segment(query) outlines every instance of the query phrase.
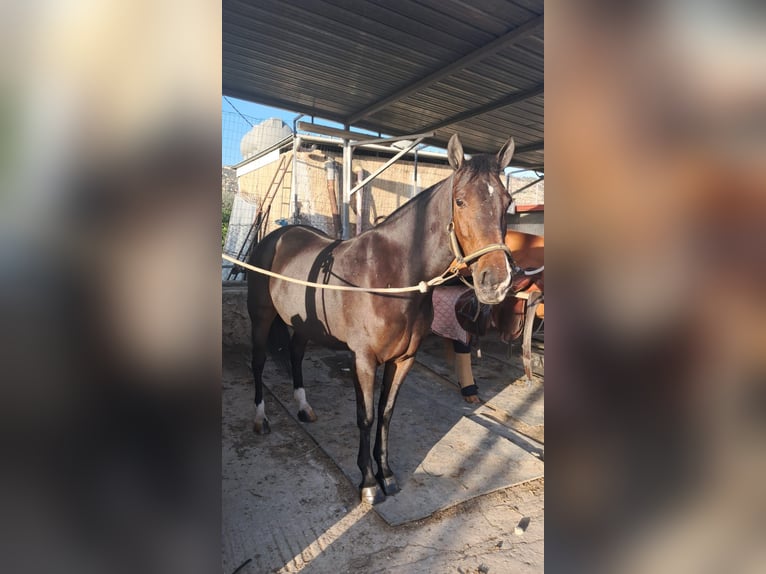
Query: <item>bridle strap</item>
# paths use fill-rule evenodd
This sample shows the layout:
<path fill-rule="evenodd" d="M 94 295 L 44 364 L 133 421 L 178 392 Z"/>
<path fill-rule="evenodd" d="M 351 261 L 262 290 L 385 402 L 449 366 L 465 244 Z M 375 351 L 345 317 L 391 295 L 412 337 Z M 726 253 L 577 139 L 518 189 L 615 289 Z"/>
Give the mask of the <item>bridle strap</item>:
<path fill-rule="evenodd" d="M 496 243 L 488 245 L 468 255 L 464 255 L 458 241 L 455 230 L 454 222 L 450 221 L 448 228 L 451 249 L 455 258 L 450 266 L 450 270 L 455 271 L 465 268 L 471 263 L 486 254 L 496 251 L 503 251 L 506 255 L 511 263 L 512 271 L 515 275 L 517 268 L 510 249 L 503 243 Z"/>

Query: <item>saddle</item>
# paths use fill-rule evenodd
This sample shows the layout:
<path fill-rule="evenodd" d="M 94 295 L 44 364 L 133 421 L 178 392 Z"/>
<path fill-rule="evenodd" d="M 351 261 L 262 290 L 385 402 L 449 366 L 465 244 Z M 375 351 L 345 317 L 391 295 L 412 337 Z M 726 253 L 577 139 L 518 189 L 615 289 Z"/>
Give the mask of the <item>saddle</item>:
<path fill-rule="evenodd" d="M 522 299 L 517 299 L 511 296 L 497 306 L 493 317 L 496 327 L 501 335 L 501 340 L 507 343 L 514 341 L 521 337 L 525 321 L 526 301 Z"/>
<path fill-rule="evenodd" d="M 481 336 L 485 335 L 490 323 L 492 306 L 480 303 L 473 290 L 471 289 L 459 296 L 455 303 L 455 314 L 458 322 L 463 329 L 470 334 L 476 336 Z"/>
<path fill-rule="evenodd" d="M 484 336 L 492 323 L 500 331 L 502 340 L 509 342 L 518 339 L 521 335 L 523 330 L 526 310 L 526 301 L 522 299 L 517 299 L 510 295 L 528 290 L 535 285 L 542 291 L 543 283 L 543 276 L 541 272 L 530 276 L 520 273 L 513 277 L 509 296 L 502 302 L 495 306 L 486 305 L 479 302 L 473 290 L 466 291 L 455 302 L 455 313 L 459 324 L 468 333 L 475 336 Z"/>

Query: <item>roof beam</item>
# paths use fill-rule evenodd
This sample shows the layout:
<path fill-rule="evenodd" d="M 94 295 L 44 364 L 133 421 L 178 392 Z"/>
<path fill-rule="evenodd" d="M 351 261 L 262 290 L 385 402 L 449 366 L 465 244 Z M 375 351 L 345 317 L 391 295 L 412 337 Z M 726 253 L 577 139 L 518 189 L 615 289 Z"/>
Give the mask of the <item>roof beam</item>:
<path fill-rule="evenodd" d="M 540 95 L 544 92 L 544 84 L 541 83 L 525 91 L 516 92 L 503 98 L 479 107 L 471 109 L 446 119 L 430 125 L 426 127 L 423 131 L 435 131 L 471 118 L 482 115 L 524 100 Z"/>
<path fill-rule="evenodd" d="M 230 86 L 224 81 L 222 93 L 223 95 L 280 109 L 296 113 L 301 113 L 313 117 L 319 117 L 324 119 L 343 123 L 343 118 L 341 115 L 319 110 L 315 107 L 292 102 L 275 98 L 245 89 L 238 89 Z"/>
<path fill-rule="evenodd" d="M 339 129 L 318 124 L 300 121 L 296 124 L 298 129 L 323 135 L 345 139 L 354 140 L 359 140 L 372 137 L 370 134 Z"/>
<path fill-rule="evenodd" d="M 527 152 L 543 150 L 544 148 L 544 142 L 543 140 L 535 142 L 518 147 L 515 148 L 515 154 L 525 153 Z"/>
<path fill-rule="evenodd" d="M 372 144 L 384 144 L 409 139 L 432 137 L 434 135 L 433 131 L 416 134 L 404 134 L 391 137 L 377 138 L 369 134 L 339 129 L 317 124 L 300 121 L 296 123 L 298 129 L 333 137 L 338 137 L 344 139 L 348 139 L 352 141 L 352 146 L 356 146 Z"/>
<path fill-rule="evenodd" d="M 459 70 L 467 67 L 495 53 L 501 49 L 526 37 L 544 24 L 544 15 L 539 15 L 474 51 L 414 83 L 408 85 L 364 108 L 355 112 L 346 118 L 343 123 L 351 125 L 399 100 L 419 91 L 428 86 L 437 82 Z"/>

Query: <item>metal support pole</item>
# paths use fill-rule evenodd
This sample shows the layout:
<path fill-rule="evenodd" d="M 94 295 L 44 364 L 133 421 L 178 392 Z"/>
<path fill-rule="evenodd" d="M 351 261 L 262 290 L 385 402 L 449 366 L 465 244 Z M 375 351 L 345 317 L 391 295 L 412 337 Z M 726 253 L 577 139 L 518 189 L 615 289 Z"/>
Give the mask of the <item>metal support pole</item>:
<path fill-rule="evenodd" d="M 413 185 L 413 189 L 411 195 L 412 198 L 419 192 L 418 175 L 418 150 L 415 146 L 414 153 L 414 162 Z"/>
<path fill-rule="evenodd" d="M 305 114 L 298 114 L 293 120 L 293 151 L 291 169 L 291 196 L 290 205 L 292 223 L 297 224 L 298 222 L 298 210 L 297 187 L 296 176 L 297 168 L 297 153 L 300 146 L 300 137 L 297 133 L 297 122 Z"/>
<path fill-rule="evenodd" d="M 352 157 L 352 148 L 350 140 L 344 138 L 343 143 L 342 200 L 341 209 L 342 239 L 348 239 L 350 235 L 349 210 L 349 203 L 351 195 L 352 171 L 351 167 Z M 344 127 L 348 130 L 348 125 Z"/>
<path fill-rule="evenodd" d="M 377 169 L 359 183 L 353 188 L 349 190 L 349 197 L 354 193 L 372 180 L 398 160 L 400 158 L 421 142 L 423 138 L 419 138 L 407 147 L 398 152 L 396 155 L 391 158 L 382 166 Z M 344 140 L 344 147 L 346 144 L 346 140 Z M 345 162 L 344 167 L 345 169 Z"/>
<path fill-rule="evenodd" d="M 290 201 L 288 217 L 292 220 L 291 223 L 297 223 L 297 188 L 296 181 L 297 153 L 300 146 L 300 136 L 294 136 L 292 150 L 292 157 L 290 158 L 291 166 Z"/>
<path fill-rule="evenodd" d="M 359 235 L 363 231 L 362 226 L 363 228 L 363 193 L 356 193 L 356 216 L 357 222 L 355 235 Z M 360 170 L 358 174 L 358 181 L 362 180 L 364 176 L 364 171 Z"/>

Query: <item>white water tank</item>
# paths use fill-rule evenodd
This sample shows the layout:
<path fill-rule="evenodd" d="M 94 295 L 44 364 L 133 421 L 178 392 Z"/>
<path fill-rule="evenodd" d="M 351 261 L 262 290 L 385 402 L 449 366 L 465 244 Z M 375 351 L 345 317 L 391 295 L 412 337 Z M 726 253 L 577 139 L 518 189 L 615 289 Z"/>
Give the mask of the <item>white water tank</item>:
<path fill-rule="evenodd" d="M 292 134 L 292 130 L 286 123 L 279 119 L 275 118 L 270 118 L 254 126 L 243 137 L 240 144 L 240 149 L 243 160 L 253 156 L 279 142 Z"/>

